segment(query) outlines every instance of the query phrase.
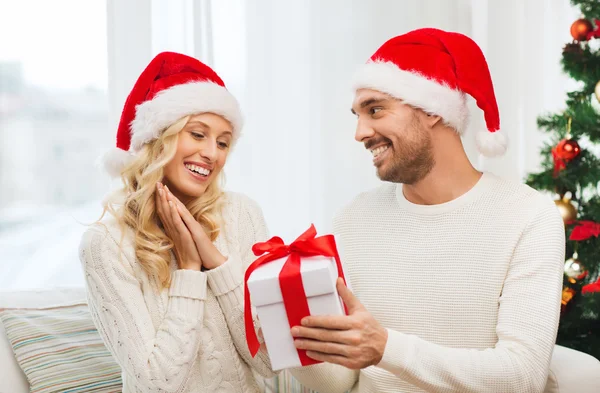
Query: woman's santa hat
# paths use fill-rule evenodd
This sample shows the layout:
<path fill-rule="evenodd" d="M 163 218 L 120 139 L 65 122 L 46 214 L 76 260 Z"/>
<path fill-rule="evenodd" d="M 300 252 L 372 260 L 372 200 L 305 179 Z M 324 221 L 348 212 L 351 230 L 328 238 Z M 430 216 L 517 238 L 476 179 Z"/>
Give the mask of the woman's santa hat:
<path fill-rule="evenodd" d="M 104 166 L 108 173 L 115 177 L 119 176 L 122 170 L 134 157 L 143 145 L 157 138 L 171 125 L 185 116 L 209 112 L 222 116 L 232 124 L 234 141 L 238 138 L 242 127 L 242 118 L 238 102 L 226 88 L 220 77 L 208 66 L 196 59 L 182 54 L 171 52 L 162 52 L 155 57 L 142 72 L 126 100 L 117 132 L 116 147 L 103 157 Z"/>
<path fill-rule="evenodd" d="M 500 124 L 499 113 L 492 81 L 484 55 L 476 43 L 465 35 L 429 28 L 424 28 L 390 39 L 377 50 L 370 59 L 356 74 L 353 85 L 354 90 L 363 89 L 372 89 L 388 94 L 430 114 L 439 115 L 449 125 L 462 134 L 467 126 L 469 114 L 465 94 L 472 96 L 484 114 L 487 130 L 479 132 L 476 136 L 477 147 L 481 154 L 490 157 L 502 155 L 506 150 L 508 141 L 505 135 L 499 132 Z"/>

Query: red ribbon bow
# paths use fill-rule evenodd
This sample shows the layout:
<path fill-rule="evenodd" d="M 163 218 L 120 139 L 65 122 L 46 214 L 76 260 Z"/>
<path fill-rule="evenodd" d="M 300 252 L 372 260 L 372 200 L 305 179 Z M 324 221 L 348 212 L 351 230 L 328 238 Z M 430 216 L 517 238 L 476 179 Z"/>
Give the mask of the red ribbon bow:
<path fill-rule="evenodd" d="M 256 243 L 252 249 L 254 254 L 258 256 L 265 254 L 252 263 L 245 273 L 244 296 L 245 303 L 244 307 L 245 327 L 248 347 L 253 358 L 259 350 L 260 346 L 254 327 L 251 309 L 250 296 L 247 284 L 249 277 L 259 266 L 284 257 L 289 256 L 279 275 L 280 286 L 290 328 L 301 324 L 301 319 L 311 314 L 310 313 L 301 275 L 301 257 L 320 256 L 333 257 L 336 263 L 339 277 L 345 281 L 339 256 L 333 235 L 327 235 L 316 238 L 316 228 L 312 224 L 311 227 L 288 246 L 278 237 L 274 237 L 266 242 Z M 302 365 L 314 364 L 318 362 L 308 357 L 304 350 L 298 350 L 299 357 Z"/>
<path fill-rule="evenodd" d="M 569 237 L 569 240 L 578 241 L 587 240 L 593 236 L 598 237 L 600 236 L 600 224 L 592 221 L 577 221 L 577 226 L 574 227 Z"/>
<path fill-rule="evenodd" d="M 581 293 L 585 295 L 585 294 L 600 293 L 600 278 L 597 282 L 583 286 L 582 289 Z"/>
<path fill-rule="evenodd" d="M 587 34 L 586 38 L 587 40 L 591 40 L 593 38 L 600 38 L 600 20 L 595 19 L 594 21 L 595 25 L 595 28 Z"/>
<path fill-rule="evenodd" d="M 559 155 L 555 149 L 552 149 L 552 154 L 554 162 L 554 166 L 553 175 L 555 177 L 557 177 L 559 172 L 564 169 L 566 168 L 566 163 L 564 159 Z"/>

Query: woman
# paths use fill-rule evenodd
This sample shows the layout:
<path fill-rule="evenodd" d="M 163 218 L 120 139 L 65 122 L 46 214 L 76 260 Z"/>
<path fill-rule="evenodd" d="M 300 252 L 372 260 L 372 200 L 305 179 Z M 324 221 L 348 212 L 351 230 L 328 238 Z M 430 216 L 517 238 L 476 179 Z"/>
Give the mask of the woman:
<path fill-rule="evenodd" d="M 253 371 L 267 378 L 273 375 L 264 346 L 254 359 L 248 352 L 244 331 L 243 308 L 243 271 L 253 260 L 252 245 L 267 238 L 265 223 L 260 208 L 244 195 L 221 192 L 222 171 L 230 150 L 240 133 L 241 119 L 237 102 L 214 71 L 197 60 L 181 54 L 167 52 L 158 54 L 141 74 L 125 104 L 117 134 L 117 149 L 105 158 L 106 168 L 114 175 L 120 175 L 125 186 L 105 202 L 104 211 L 110 214 L 86 231 L 81 241 L 80 256 L 85 273 L 90 309 L 99 332 L 122 369 L 124 392 L 257 392 L 259 388 Z"/>

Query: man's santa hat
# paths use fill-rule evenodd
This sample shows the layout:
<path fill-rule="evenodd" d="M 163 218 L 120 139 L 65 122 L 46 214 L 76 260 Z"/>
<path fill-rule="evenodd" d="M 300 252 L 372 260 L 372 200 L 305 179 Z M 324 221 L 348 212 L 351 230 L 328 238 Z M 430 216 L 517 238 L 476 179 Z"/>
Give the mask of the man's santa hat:
<path fill-rule="evenodd" d="M 209 112 L 222 116 L 231 123 L 234 141 L 238 138 L 242 127 L 242 118 L 238 103 L 219 76 L 208 66 L 196 59 L 182 54 L 170 52 L 162 52 L 155 57 L 142 72 L 125 102 L 116 136 L 116 147 L 103 157 L 103 164 L 108 173 L 115 177 L 119 176 L 122 170 L 134 157 L 143 145 L 157 138 L 171 125 L 185 116 Z"/>
<path fill-rule="evenodd" d="M 476 136 L 476 144 L 481 154 L 490 157 L 502 155 L 506 150 L 508 141 L 505 135 L 499 132 L 500 124 L 499 113 L 492 81 L 484 55 L 476 43 L 465 35 L 425 27 L 390 39 L 378 49 L 356 74 L 353 85 L 354 90 L 363 89 L 372 89 L 388 94 L 430 114 L 437 115 L 461 134 L 466 130 L 469 114 L 465 94 L 472 96 L 484 114 L 487 130 L 479 132 Z"/>

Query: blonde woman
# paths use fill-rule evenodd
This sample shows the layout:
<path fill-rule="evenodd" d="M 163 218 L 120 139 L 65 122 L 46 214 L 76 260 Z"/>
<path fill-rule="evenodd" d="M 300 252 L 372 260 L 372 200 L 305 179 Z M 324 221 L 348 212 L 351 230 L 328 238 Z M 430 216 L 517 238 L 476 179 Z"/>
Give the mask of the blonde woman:
<path fill-rule="evenodd" d="M 105 202 L 105 216 L 85 233 L 81 241 L 80 254 L 85 276 L 90 309 L 99 332 L 122 369 L 124 392 L 258 392 L 259 386 L 256 376 L 272 377 L 270 362 L 263 347 L 254 359 L 248 352 L 244 330 L 243 309 L 243 271 L 253 260 L 252 245 L 267 238 L 266 227 L 260 208 L 246 196 L 221 191 L 222 171 L 232 146 L 240 134 L 241 120 L 237 102 L 214 71 L 197 60 L 181 54 L 166 52 L 154 58 L 140 76 L 125 104 L 117 134 L 117 149 L 106 157 L 108 171 L 121 177 L 124 187 Z"/>

